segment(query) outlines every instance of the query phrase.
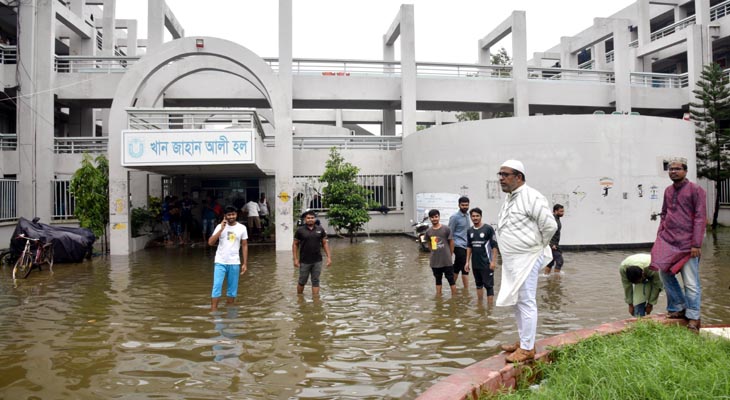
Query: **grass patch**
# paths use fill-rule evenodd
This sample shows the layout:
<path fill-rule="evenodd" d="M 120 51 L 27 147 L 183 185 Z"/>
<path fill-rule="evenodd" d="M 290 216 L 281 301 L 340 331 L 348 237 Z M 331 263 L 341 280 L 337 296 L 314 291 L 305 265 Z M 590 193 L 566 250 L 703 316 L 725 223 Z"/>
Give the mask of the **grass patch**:
<path fill-rule="evenodd" d="M 517 391 L 497 396 L 488 396 L 483 399 L 711 399 L 730 399 L 730 340 L 695 335 L 683 327 L 665 325 L 650 321 L 640 321 L 624 333 L 605 336 L 594 336 L 581 342 L 554 350 L 552 354 L 554 362 L 550 364 L 537 364 L 530 375 L 539 374 L 543 379 L 538 389 L 530 389 L 523 379 Z"/>

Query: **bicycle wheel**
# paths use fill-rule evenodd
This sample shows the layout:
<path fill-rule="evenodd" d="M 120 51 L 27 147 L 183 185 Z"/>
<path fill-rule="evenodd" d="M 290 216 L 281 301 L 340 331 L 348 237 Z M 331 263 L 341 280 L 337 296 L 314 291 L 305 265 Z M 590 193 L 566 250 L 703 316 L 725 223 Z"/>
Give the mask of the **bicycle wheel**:
<path fill-rule="evenodd" d="M 7 250 L 0 253 L 0 265 L 11 265 L 13 260 L 13 256 L 11 250 Z"/>
<path fill-rule="evenodd" d="M 13 279 L 22 278 L 26 278 L 30 273 L 32 269 L 33 261 L 31 255 L 26 253 L 21 256 L 17 261 L 13 269 Z"/>

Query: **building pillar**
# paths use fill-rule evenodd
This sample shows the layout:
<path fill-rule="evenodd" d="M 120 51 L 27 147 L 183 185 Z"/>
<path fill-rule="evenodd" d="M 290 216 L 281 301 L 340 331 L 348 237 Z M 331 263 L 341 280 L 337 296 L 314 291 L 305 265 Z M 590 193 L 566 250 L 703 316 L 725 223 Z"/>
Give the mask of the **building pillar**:
<path fill-rule="evenodd" d="M 417 73 L 415 55 L 415 35 L 414 12 L 414 6 L 410 4 L 403 4 L 400 10 L 401 70 L 401 107 L 402 113 L 401 118 L 402 132 L 403 138 L 415 132 L 417 124 L 416 119 L 417 106 L 416 108 Z"/>
<path fill-rule="evenodd" d="M 687 18 L 687 10 L 682 7 L 678 5 L 677 5 L 675 6 L 674 7 L 674 19 L 675 23 L 683 19 Z"/>
<path fill-rule="evenodd" d="M 115 56 L 116 33 L 115 8 L 116 0 L 104 0 L 103 8 L 102 27 L 103 36 L 102 51 L 102 55 L 107 56 Z"/>
<path fill-rule="evenodd" d="M 650 35 L 651 37 L 651 30 L 650 21 L 651 17 L 650 10 L 650 0 L 637 0 L 636 4 L 638 13 L 638 20 L 637 24 L 638 34 L 638 41 L 640 47 L 651 42 Z M 616 45 L 614 42 L 614 49 L 616 49 Z"/>
<path fill-rule="evenodd" d="M 293 42 L 292 25 L 293 21 L 292 0 L 279 0 L 279 66 L 278 73 L 286 101 L 287 110 L 275 110 L 275 151 L 276 159 L 275 178 L 276 196 L 269 198 L 271 204 L 276 204 L 276 251 L 282 251 L 290 250 L 294 231 L 293 218 L 293 160 L 291 111 L 292 107 L 292 52 Z"/>
<path fill-rule="evenodd" d="M 392 109 L 384 109 L 382 118 L 381 133 L 382 136 L 395 136 L 396 130 L 396 110 Z M 393 44 L 389 44 L 388 41 L 387 35 L 383 35 L 383 61 L 395 61 L 394 50 L 395 50 Z M 394 67 L 386 64 L 384 67 L 384 73 L 389 74 L 394 72 Z"/>
<path fill-rule="evenodd" d="M 342 109 L 335 109 L 335 126 L 339 128 L 343 127 L 343 114 Z"/>
<path fill-rule="evenodd" d="M 697 81 L 700 79 L 703 68 L 703 52 L 702 33 L 703 27 L 695 24 L 687 27 L 687 46 L 688 76 L 688 89 L 689 101 L 692 102 L 696 101 L 693 90 L 697 89 Z"/>
<path fill-rule="evenodd" d="M 529 116 L 528 79 L 527 56 L 526 17 L 525 11 L 514 11 L 512 18 L 512 49 L 513 51 L 512 80 L 514 87 L 514 116 L 519 117 L 525 117 Z"/>
<path fill-rule="evenodd" d="M 615 100 L 616 111 L 629 113 L 631 109 L 630 65 L 631 61 L 630 56 L 630 49 L 628 45 L 630 41 L 630 32 L 625 22 L 617 21 L 613 21 L 614 54 Z"/>
<path fill-rule="evenodd" d="M 138 49 L 137 47 L 138 31 L 137 20 L 129 20 L 127 27 L 127 40 L 126 45 L 127 43 L 126 52 L 127 56 L 133 57 L 137 56 Z"/>
<path fill-rule="evenodd" d="M 605 48 L 605 40 L 601 40 L 593 46 L 592 51 L 594 62 L 594 69 L 596 70 L 603 71 L 607 70 L 606 53 Z"/>
<path fill-rule="evenodd" d="M 696 24 L 701 28 L 702 42 L 702 65 L 709 65 L 713 60 L 713 56 L 712 39 L 710 35 L 710 0 L 695 0 Z"/>
<path fill-rule="evenodd" d="M 577 58 L 571 51 L 570 47 L 571 41 L 571 37 L 561 37 L 560 52 L 561 60 L 560 58 L 561 68 L 572 69 L 577 68 Z"/>
<path fill-rule="evenodd" d="M 165 27 L 164 22 L 165 4 L 165 0 L 148 0 L 148 16 L 147 51 L 152 52 L 157 47 L 163 44 L 164 40 L 164 33 Z"/>
<path fill-rule="evenodd" d="M 55 37 L 55 17 L 53 11 L 54 0 L 30 0 L 18 3 L 18 24 L 22 26 L 18 40 L 18 65 L 24 65 L 28 73 L 18 74 L 17 126 L 19 161 L 18 215 L 30 218 L 40 217 L 42 221 L 50 222 L 52 215 L 52 191 L 51 182 L 54 178 L 54 162 L 47 162 L 54 159 L 53 147 L 54 143 L 54 95 L 51 90 L 53 81 L 53 70 Z"/>
<path fill-rule="evenodd" d="M 72 34 L 70 38 L 69 55 L 76 56 L 93 56 L 96 52 L 96 38 L 85 39 L 78 36 L 79 35 Z M 84 20 L 84 14 L 83 9 L 85 1 L 83 0 L 70 0 L 70 10 L 81 19 Z"/>

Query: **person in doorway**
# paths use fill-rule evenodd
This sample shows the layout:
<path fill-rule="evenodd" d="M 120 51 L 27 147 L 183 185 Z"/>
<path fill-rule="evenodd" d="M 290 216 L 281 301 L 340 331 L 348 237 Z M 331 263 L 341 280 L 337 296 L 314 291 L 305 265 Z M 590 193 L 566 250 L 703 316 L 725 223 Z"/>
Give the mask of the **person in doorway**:
<path fill-rule="evenodd" d="M 460 273 L 461 275 L 464 288 L 468 288 L 468 270 L 464 269 L 467 262 L 467 232 L 470 226 L 468 211 L 470 202 L 467 196 L 463 196 L 458 199 L 459 211 L 449 217 L 448 226 L 452 233 L 454 242 L 454 260 L 453 264 L 454 274 L 454 279 L 457 280 Z"/>
<path fill-rule="evenodd" d="M 226 299 L 227 306 L 233 304 L 237 295 L 239 276 L 244 274 L 247 269 L 248 248 L 247 243 L 248 237 L 246 227 L 237 222 L 237 209 L 233 206 L 226 206 L 224 210 L 225 214 L 223 220 L 216 228 L 212 236 L 207 240 L 210 246 L 218 245 L 215 257 L 213 287 L 211 297 L 211 311 L 216 311 L 222 294 L 222 288 L 224 277 L 227 282 Z M 238 253 L 242 252 L 242 260 Z"/>
<path fill-rule="evenodd" d="M 493 305 L 494 289 L 494 271 L 496 267 L 497 251 L 497 243 L 494 230 L 491 226 L 482 223 L 482 210 L 479 208 L 473 208 L 470 212 L 470 216 L 473 226 L 467 231 L 467 249 L 465 270 L 468 272 L 472 269 L 476 284 L 478 301 L 482 302 L 485 289 L 487 294 L 487 301 L 488 305 Z"/>
<path fill-rule="evenodd" d="M 700 313 L 701 295 L 701 287 L 699 273 L 699 265 L 702 244 L 706 228 L 706 194 L 703 188 L 687 179 L 687 162 L 684 158 L 671 160 L 668 165 L 668 174 L 673 183 L 665 189 L 660 222 L 656 239 L 651 252 L 651 268 L 659 271 L 667 297 L 668 318 L 685 318 L 689 320 L 687 327 L 697 333 L 701 325 Z M 684 288 L 681 287 L 676 277 L 677 272 L 681 274 Z"/>
<path fill-rule="evenodd" d="M 193 224 L 193 220 L 192 209 L 197 203 L 192 200 L 189 196 L 189 192 L 183 192 L 183 197 L 180 203 L 180 218 L 182 227 L 182 237 L 181 244 L 185 244 L 190 243 L 191 235 L 191 231 Z"/>
<path fill-rule="evenodd" d="M 454 248 L 454 243 L 452 233 L 449 227 L 445 226 L 440 223 L 440 214 L 439 210 L 431 209 L 428 214 L 432 226 L 425 232 L 425 238 L 431 251 L 430 256 L 430 266 L 435 279 L 437 296 L 442 296 L 442 281 L 444 276 L 449 283 L 452 297 L 456 291 L 452 260 Z"/>
<path fill-rule="evenodd" d="M 164 199 L 161 205 L 161 214 L 164 236 L 164 245 L 172 244 L 171 237 L 172 232 L 170 222 L 170 210 L 172 198 L 168 194 Z"/>
<path fill-rule="evenodd" d="M 629 314 L 636 317 L 650 315 L 653 309 L 653 306 L 657 303 L 659 294 L 662 289 L 662 285 L 659 273 L 650 269 L 651 255 L 642 253 L 629 256 L 620 263 L 619 272 L 624 290 L 625 296 L 625 301 L 628 305 Z"/>
<path fill-rule="evenodd" d="M 216 210 L 220 208 L 215 199 L 210 195 L 206 196 L 206 201 L 203 208 L 202 217 L 202 230 L 203 238 L 207 241 L 212 234 L 217 221 L 218 221 L 219 217 Z"/>
<path fill-rule="evenodd" d="M 513 306 L 520 340 L 513 344 L 502 346 L 502 350 L 511 353 L 505 358 L 509 362 L 521 362 L 535 358 L 534 347 L 538 316 L 536 300 L 537 281 L 540 270 L 551 261 L 552 257 L 549 245 L 551 239 L 557 228 L 557 224 L 549 209 L 547 200 L 541 193 L 526 184 L 525 169 L 523 163 L 517 160 L 507 160 L 502 165 L 498 173 L 501 188 L 507 195 L 499 213 L 497 231 L 502 259 L 502 272 L 501 285 L 496 302 L 496 306 Z"/>
<path fill-rule="evenodd" d="M 243 210 L 247 217 L 247 227 L 251 230 L 251 234 L 252 238 L 258 237 L 261 230 L 261 223 L 259 215 L 259 206 L 257 202 L 253 199 L 244 205 Z"/>
<path fill-rule="evenodd" d="M 258 202 L 259 210 L 259 216 L 261 221 L 262 229 L 268 228 L 269 222 L 269 212 L 268 201 L 266 197 L 265 193 L 261 193 L 260 198 Z M 266 239 L 263 235 L 263 233 L 261 238 Z"/>
<path fill-rule="evenodd" d="M 316 216 L 314 211 L 308 210 L 303 213 L 301 217 L 304 222 L 303 226 L 299 227 L 295 233 L 292 248 L 294 267 L 299 269 L 299 275 L 297 287 L 297 294 L 302 295 L 306 285 L 311 275 L 312 293 L 313 297 L 319 296 L 320 286 L 320 277 L 322 269 L 322 258 L 321 249 L 324 249 L 326 257 L 326 267 L 331 267 L 331 255 L 325 230 L 320 226 L 316 224 Z"/>
<path fill-rule="evenodd" d="M 182 243 L 182 236 L 181 213 L 180 206 L 176 195 L 171 198 L 169 213 L 170 217 L 171 237 L 171 241 L 173 245 L 180 244 Z"/>
<path fill-rule="evenodd" d="M 555 218 L 557 225 L 557 230 L 550 241 L 550 246 L 552 253 L 553 260 L 545 267 L 544 274 L 549 275 L 551 272 L 554 265 L 555 267 L 555 272 L 560 274 L 563 264 L 563 259 L 562 252 L 559 246 L 562 225 L 560 220 L 564 215 L 564 206 L 556 203 L 553 207 L 553 215 Z"/>

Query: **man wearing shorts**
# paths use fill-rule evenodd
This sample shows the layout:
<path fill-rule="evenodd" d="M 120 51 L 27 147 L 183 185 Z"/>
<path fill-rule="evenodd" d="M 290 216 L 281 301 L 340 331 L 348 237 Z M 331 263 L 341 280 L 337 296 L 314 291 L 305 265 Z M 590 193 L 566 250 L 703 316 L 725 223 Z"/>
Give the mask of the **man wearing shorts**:
<path fill-rule="evenodd" d="M 433 209 L 428 212 L 430 221 L 433 225 L 425 232 L 425 238 L 431 251 L 430 258 L 430 263 L 436 284 L 436 293 L 439 297 L 442 293 L 442 280 L 445 276 L 451 288 L 451 294 L 454 295 L 456 290 L 452 262 L 452 258 L 454 247 L 454 243 L 451 231 L 448 226 L 445 226 L 440 223 L 440 214 L 439 210 Z"/>
<path fill-rule="evenodd" d="M 464 268 L 467 262 L 467 231 L 470 226 L 468 213 L 470 201 L 467 197 L 463 196 L 458 199 L 459 211 L 450 216 L 448 226 L 452 232 L 454 244 L 454 258 L 453 267 L 454 279 L 456 280 L 461 272 L 464 288 L 468 288 L 468 271 Z"/>
<path fill-rule="evenodd" d="M 216 228 L 208 241 L 209 246 L 214 246 L 218 241 L 218 247 L 215 255 L 213 288 L 211 298 L 211 311 L 216 311 L 222 292 L 222 286 L 224 277 L 227 281 L 226 304 L 230 305 L 234 303 L 237 292 L 239 275 L 243 275 L 247 269 L 247 259 L 248 255 L 247 242 L 248 237 L 246 227 L 237 222 L 237 209 L 232 206 L 225 206 L 225 218 Z M 239 252 L 243 248 L 243 263 L 240 259 Z"/>
<path fill-rule="evenodd" d="M 299 276 L 297 288 L 297 294 L 302 295 L 306 285 L 311 275 L 313 297 L 319 295 L 320 283 L 320 276 L 322 269 L 322 258 L 321 249 L 323 247 L 327 258 L 326 263 L 327 268 L 331 266 L 331 257 L 326 233 L 322 227 L 315 224 L 316 220 L 316 214 L 312 211 L 306 211 L 302 215 L 305 224 L 296 230 L 292 247 L 294 267 L 299 269 Z"/>
<path fill-rule="evenodd" d="M 474 208 L 470 211 L 470 215 L 473 227 L 468 229 L 467 236 L 467 252 L 465 270 L 468 272 L 471 266 L 476 283 L 478 301 L 482 302 L 485 288 L 487 293 L 487 301 L 489 305 L 493 305 L 494 288 L 494 271 L 496 267 L 497 247 L 494 229 L 490 226 L 482 223 L 482 210 L 479 208 Z"/>

